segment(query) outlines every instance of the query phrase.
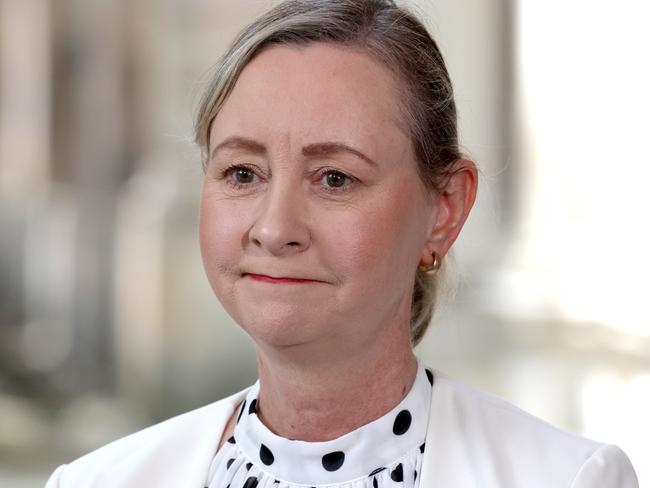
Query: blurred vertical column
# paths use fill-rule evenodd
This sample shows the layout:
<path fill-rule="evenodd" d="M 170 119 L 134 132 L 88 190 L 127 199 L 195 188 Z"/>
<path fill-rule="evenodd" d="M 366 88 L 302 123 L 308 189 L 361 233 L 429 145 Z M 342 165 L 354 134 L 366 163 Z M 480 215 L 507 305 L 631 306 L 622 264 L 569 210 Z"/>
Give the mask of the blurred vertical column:
<path fill-rule="evenodd" d="M 0 0 L 0 101 L 2 105 L 0 112 L 0 192 L 4 204 L 12 203 L 16 205 L 31 204 L 35 198 L 47 194 L 50 184 L 50 151 L 51 47 L 49 15 L 50 5 L 49 0 Z"/>
<path fill-rule="evenodd" d="M 148 408 L 151 415 L 159 419 L 186 407 L 197 393 L 192 378 L 179 372 L 179 365 L 197 358 L 190 341 L 198 336 L 198 323 L 190 312 L 197 309 L 192 300 L 199 252 L 195 240 L 199 162 L 188 143 L 191 124 L 188 83 L 184 83 L 187 65 L 193 55 L 184 42 L 183 19 L 191 25 L 197 13 L 192 2 L 142 0 L 131 3 L 124 39 L 128 45 L 125 62 L 133 103 L 130 137 L 134 151 L 134 170 L 120 194 L 116 216 L 115 282 L 114 291 L 116 366 L 116 386 L 120 395 Z M 179 384 L 188 389 L 188 394 L 179 390 Z"/>
<path fill-rule="evenodd" d="M 71 391 L 110 388 L 113 358 L 112 301 L 115 197 L 129 169 L 124 132 L 126 119 L 123 69 L 122 22 L 122 2 L 106 0 L 58 0 L 53 11 L 55 50 L 53 133 L 54 178 L 60 186 L 67 189 L 74 199 L 77 210 L 75 241 L 74 291 L 75 303 L 73 320 L 74 328 L 73 361 L 69 362 L 62 379 Z"/>
<path fill-rule="evenodd" d="M 525 168 L 520 181 L 519 199 L 523 218 L 518 221 L 512 279 L 517 281 L 517 293 L 511 296 L 511 310 L 526 314 L 531 310 L 547 316 L 584 324 L 596 323 L 618 332 L 650 337 L 650 314 L 646 306 L 646 277 L 650 271 L 647 249 L 650 245 L 650 232 L 647 225 L 647 183 L 650 159 L 640 143 L 646 139 L 648 128 L 650 69 L 645 61 L 650 40 L 646 26 L 650 13 L 650 6 L 642 2 L 626 1 L 614 4 L 577 0 L 569 3 L 556 0 L 541 2 L 518 0 L 517 5 L 517 65 L 515 81 L 517 158 Z"/>
<path fill-rule="evenodd" d="M 57 199 L 52 179 L 52 133 L 51 129 L 52 83 L 52 49 L 51 4 L 45 0 L 1 0 L 0 5 L 0 224 L 1 228 L 0 331 L 5 368 L 24 382 L 20 387 L 28 390 L 33 373 L 47 372 L 61 365 L 69 355 L 71 343 L 71 329 L 70 318 L 72 306 L 71 279 L 73 244 L 71 237 L 74 213 L 64 199 Z"/>

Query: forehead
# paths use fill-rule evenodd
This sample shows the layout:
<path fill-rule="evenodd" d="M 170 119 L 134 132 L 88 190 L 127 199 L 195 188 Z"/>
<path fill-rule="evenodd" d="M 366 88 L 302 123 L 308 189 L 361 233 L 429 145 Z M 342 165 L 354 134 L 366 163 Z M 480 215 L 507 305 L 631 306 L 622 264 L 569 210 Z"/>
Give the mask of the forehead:
<path fill-rule="evenodd" d="M 291 46 L 270 46 L 258 53 L 242 71 L 234 88 L 213 123 L 210 140 L 215 144 L 215 138 L 230 136 L 234 134 L 262 138 L 266 142 L 308 143 L 324 140 L 334 140 L 359 145 L 368 150 L 379 153 L 410 148 L 410 139 L 401 122 L 399 85 L 393 73 L 382 64 L 360 50 L 331 44 L 315 43 L 303 47 Z"/>

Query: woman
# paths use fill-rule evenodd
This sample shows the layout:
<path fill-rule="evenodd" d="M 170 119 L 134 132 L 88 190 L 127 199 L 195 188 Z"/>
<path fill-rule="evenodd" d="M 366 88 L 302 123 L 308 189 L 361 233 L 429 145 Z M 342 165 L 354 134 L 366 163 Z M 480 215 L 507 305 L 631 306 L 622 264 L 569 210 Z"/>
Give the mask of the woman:
<path fill-rule="evenodd" d="M 476 166 L 459 154 L 454 103 L 448 74 L 437 46 L 417 20 L 389 0 L 290 0 L 276 7 L 242 32 L 220 62 L 204 97 L 196 122 L 196 138 L 205 155 L 205 179 L 201 201 L 200 241 L 205 269 L 213 290 L 230 315 L 255 340 L 260 378 L 255 385 L 230 397 L 119 440 L 55 471 L 47 486 L 131 486 L 232 488 L 321 486 L 359 488 L 382 487 L 637 487 L 633 469 L 621 449 L 564 433 L 502 401 L 426 368 L 413 352 L 432 318 L 438 269 L 463 226 L 475 198 L 477 179 Z"/>

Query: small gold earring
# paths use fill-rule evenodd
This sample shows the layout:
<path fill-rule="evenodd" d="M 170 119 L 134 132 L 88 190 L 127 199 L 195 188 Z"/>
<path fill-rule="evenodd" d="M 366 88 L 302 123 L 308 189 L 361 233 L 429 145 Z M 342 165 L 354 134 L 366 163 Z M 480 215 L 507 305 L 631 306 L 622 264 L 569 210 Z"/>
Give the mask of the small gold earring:
<path fill-rule="evenodd" d="M 434 251 L 432 254 L 433 260 L 433 264 L 429 266 L 419 265 L 418 268 L 421 272 L 428 275 L 432 275 L 436 273 L 440 269 L 441 263 L 441 259 L 439 259 L 438 254 Z"/>

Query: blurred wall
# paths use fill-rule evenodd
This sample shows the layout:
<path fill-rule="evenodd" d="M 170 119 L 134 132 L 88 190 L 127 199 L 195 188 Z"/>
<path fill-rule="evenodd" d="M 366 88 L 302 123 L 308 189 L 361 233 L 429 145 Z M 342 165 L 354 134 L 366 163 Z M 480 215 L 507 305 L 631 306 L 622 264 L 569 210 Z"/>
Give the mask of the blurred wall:
<path fill-rule="evenodd" d="M 201 172 L 198 152 L 191 144 L 193 110 L 209 69 L 239 28 L 276 1 L 143 0 L 0 0 L 0 453 L 0 486 L 41 486 L 54 466 L 126 433 L 232 393 L 256 380 L 253 346 L 216 301 L 203 274 L 196 235 Z M 445 55 L 455 86 L 463 148 L 482 168 L 478 203 L 456 247 L 458 295 L 441 313 L 417 352 L 428 364 L 497 394 L 560 426 L 618 444 L 629 453 L 641 479 L 650 479 L 649 467 L 641 449 L 650 387 L 650 321 L 642 304 L 650 264 L 645 252 L 648 237 L 643 196 L 648 157 L 640 146 L 648 107 L 648 73 L 641 48 L 650 40 L 640 24 L 649 12 L 641 4 L 626 1 L 617 6 L 583 1 L 570 2 L 423 0 L 409 4 L 422 15 Z"/>

